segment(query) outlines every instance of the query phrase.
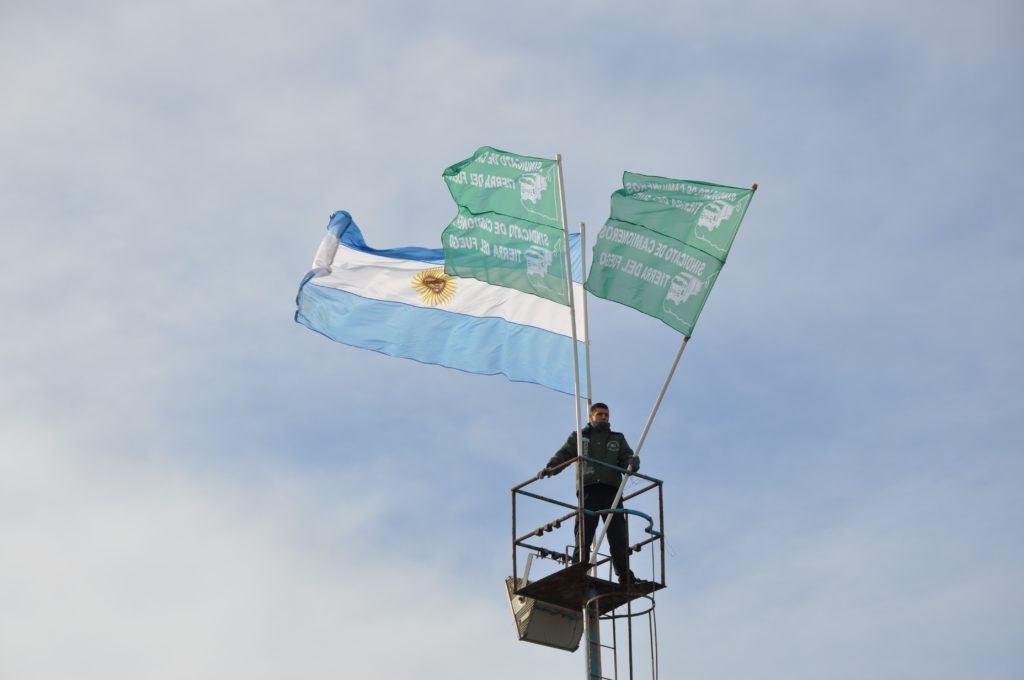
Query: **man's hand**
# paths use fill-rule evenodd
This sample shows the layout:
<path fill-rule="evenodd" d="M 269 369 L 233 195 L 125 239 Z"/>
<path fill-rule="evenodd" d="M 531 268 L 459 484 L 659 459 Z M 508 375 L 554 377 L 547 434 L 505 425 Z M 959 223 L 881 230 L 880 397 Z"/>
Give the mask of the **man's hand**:
<path fill-rule="evenodd" d="M 627 469 L 631 472 L 638 472 L 640 465 L 640 460 L 638 456 L 634 455 L 629 458 L 627 462 Z"/>
<path fill-rule="evenodd" d="M 544 478 L 548 477 L 552 475 L 551 469 L 546 466 L 540 470 L 537 475 L 537 478 Z"/>

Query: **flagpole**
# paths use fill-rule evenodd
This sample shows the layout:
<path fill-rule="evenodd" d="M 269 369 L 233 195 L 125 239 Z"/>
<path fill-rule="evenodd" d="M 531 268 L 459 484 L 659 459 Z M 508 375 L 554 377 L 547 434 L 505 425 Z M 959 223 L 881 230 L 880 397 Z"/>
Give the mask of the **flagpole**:
<path fill-rule="evenodd" d="M 582 443 L 580 397 L 581 399 L 579 358 L 577 347 L 577 330 L 571 260 L 568 223 L 566 214 L 565 199 L 561 154 L 556 154 L 557 179 L 560 199 L 560 216 L 563 229 L 565 263 L 568 285 L 568 295 L 572 341 L 572 352 L 575 394 L 575 416 L 577 440 L 577 456 L 582 457 L 583 448 Z M 578 492 L 578 505 L 580 534 L 577 538 L 582 542 L 582 499 Z M 582 465 L 577 463 L 577 492 L 582 488 Z"/>
<path fill-rule="evenodd" d="M 666 379 L 648 419 L 633 455 L 638 455 L 641 449 L 672 378 L 691 336 L 684 336 L 683 340 Z M 598 551 L 601 546 L 611 520 L 610 516 L 604 523 L 597 537 L 591 556 L 591 562 L 596 561 Z M 617 508 L 622 496 L 629 474 L 623 476 L 613 502 L 609 508 L 613 510 Z M 739 218 L 740 223 L 749 207 L 750 201 L 747 201 Z M 751 187 L 752 192 L 757 192 L 758 184 L 754 183 Z"/>
<path fill-rule="evenodd" d="M 581 459 L 583 454 L 580 400 L 580 370 L 577 346 L 577 332 L 568 222 L 566 214 L 565 197 L 561 154 L 555 154 L 563 231 L 565 258 L 572 337 L 572 350 L 575 390 L 575 404 L 577 447 L 577 457 Z M 584 603 L 584 635 L 587 639 L 586 672 L 589 679 L 600 678 L 600 623 L 595 612 Z M 583 546 L 584 527 L 582 480 L 583 460 L 578 460 L 576 465 L 577 481 L 577 553 L 581 561 L 587 547 Z"/>
<path fill-rule="evenodd" d="M 691 336 L 685 336 L 677 353 L 665 381 L 647 421 L 633 455 L 638 455 L 641 449 L 666 392 Z M 611 516 L 604 523 L 595 541 L 591 562 L 596 561 L 597 553 L 601 546 L 611 521 Z M 617 508 L 623 494 L 629 475 L 624 475 L 621 481 L 615 497 L 609 508 L 613 510 Z"/>
<path fill-rule="evenodd" d="M 671 367 L 667 377 L 646 424 L 634 453 L 638 455 L 648 433 L 651 425 L 660 407 L 663 398 L 689 340 L 691 336 L 685 336 Z M 740 221 L 745 217 L 746 211 L 749 206 L 749 200 L 744 207 L 743 212 L 740 216 Z M 752 191 L 756 192 L 759 184 L 755 183 L 751 187 Z M 618 501 L 618 497 L 612 507 L 614 508 Z M 600 538 L 603 538 L 604 533 L 603 531 Z M 620 486 L 620 496 L 622 490 Z"/>
<path fill-rule="evenodd" d="M 685 349 L 691 336 L 685 336 L 674 360 L 662 389 L 650 414 L 634 453 L 638 455 L 648 433 L 652 423 L 659 409 L 664 396 L 671 381 Z"/>
<path fill-rule="evenodd" d="M 586 289 L 583 288 L 581 309 L 583 318 L 584 328 L 584 336 L 587 395 L 587 404 L 588 414 L 592 404 L 593 392 L 591 369 L 589 318 Z M 585 222 L 580 222 L 581 277 L 585 277 L 587 272 L 586 259 L 586 229 Z"/>

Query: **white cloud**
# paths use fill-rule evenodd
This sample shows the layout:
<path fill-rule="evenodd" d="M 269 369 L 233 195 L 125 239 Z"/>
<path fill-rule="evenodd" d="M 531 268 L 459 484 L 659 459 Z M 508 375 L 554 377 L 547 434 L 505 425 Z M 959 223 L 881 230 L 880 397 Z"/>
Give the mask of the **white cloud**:
<path fill-rule="evenodd" d="M 1019 559 L 1021 547 L 1006 513 L 1012 505 L 1012 484 L 969 483 L 925 473 L 918 479 L 901 481 L 849 502 L 824 502 L 808 527 L 807 504 L 783 495 L 794 490 L 766 488 L 764 497 L 749 500 L 722 517 L 709 513 L 676 524 L 684 526 L 683 551 L 675 560 L 684 582 L 668 596 L 679 613 L 683 647 L 672 650 L 674 660 L 697 677 L 818 677 L 827 669 L 829 676 L 895 678 L 922 673 L 941 678 L 959 677 L 965 667 L 979 668 L 983 677 L 1011 677 L 1020 659 L 1001 657 L 1010 666 L 988 665 L 989 657 L 1021 632 L 1006 602 L 1020 602 L 1014 571 L 1003 558 Z M 1009 542 L 1000 548 L 983 537 L 991 529 L 1002 532 Z M 692 502 L 698 510 L 707 498 Z M 731 523 L 745 518 L 742 528 Z"/>
<path fill-rule="evenodd" d="M 263 679 L 298 674 L 317 678 L 340 674 L 368 677 L 474 677 L 483 671 L 495 677 L 519 677 L 519 669 L 491 665 L 517 648 L 500 584 L 439 570 L 425 545 L 409 545 L 405 554 L 387 543 L 389 531 L 379 524 L 387 497 L 376 498 L 353 479 L 334 477 L 330 488 L 305 478 L 266 478 L 246 486 L 221 478 L 198 478 L 185 468 L 149 451 L 129 460 L 99 455 L 84 456 L 74 441 L 30 418 L 5 418 L 1 523 L 6 553 L 0 569 L 0 632 L 4 675 L 22 678 L 179 677 L 212 678 L 235 674 Z M 535 652 L 522 668 L 546 661 Z M 398 561 L 381 560 L 382 553 L 402 556 Z"/>

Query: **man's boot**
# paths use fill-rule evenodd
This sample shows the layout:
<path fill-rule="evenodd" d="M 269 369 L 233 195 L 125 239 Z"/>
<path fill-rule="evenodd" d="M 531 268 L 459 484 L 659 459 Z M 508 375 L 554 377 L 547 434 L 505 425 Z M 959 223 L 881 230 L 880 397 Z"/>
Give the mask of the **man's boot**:
<path fill-rule="evenodd" d="M 638 579 L 631 570 L 627 569 L 623 572 L 619 572 L 619 583 L 623 585 L 644 585 L 649 584 L 652 582 L 642 579 Z"/>

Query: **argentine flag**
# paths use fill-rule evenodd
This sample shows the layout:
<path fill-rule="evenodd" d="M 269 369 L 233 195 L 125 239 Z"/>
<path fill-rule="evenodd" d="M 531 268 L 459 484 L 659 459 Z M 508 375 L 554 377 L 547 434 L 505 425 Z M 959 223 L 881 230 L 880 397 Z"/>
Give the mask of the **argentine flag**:
<path fill-rule="evenodd" d="M 571 327 L 569 307 L 526 293 L 474 279 L 445 275 L 443 250 L 415 247 L 378 250 L 369 247 L 347 211 L 333 213 L 311 269 L 300 284 L 295 321 L 335 341 L 391 355 L 479 374 L 502 374 L 512 381 L 536 383 L 567 394 L 574 394 Z M 570 236 L 575 299 L 582 300 L 579 236 Z M 577 309 L 577 350 L 583 367 L 584 347 L 582 314 Z M 586 396 L 585 371 L 581 371 L 581 396 Z"/>

